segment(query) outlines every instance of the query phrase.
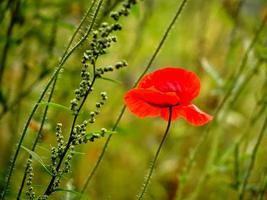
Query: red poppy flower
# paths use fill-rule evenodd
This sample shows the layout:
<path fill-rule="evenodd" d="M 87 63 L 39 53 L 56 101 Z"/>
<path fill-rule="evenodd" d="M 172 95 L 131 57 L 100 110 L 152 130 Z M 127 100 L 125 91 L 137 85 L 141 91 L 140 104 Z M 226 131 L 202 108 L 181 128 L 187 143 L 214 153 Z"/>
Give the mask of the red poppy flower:
<path fill-rule="evenodd" d="M 142 118 L 148 116 L 161 116 L 164 120 L 168 120 L 169 112 L 169 107 L 172 107 L 172 120 L 175 120 L 181 116 L 187 120 L 191 124 L 196 126 L 200 126 L 205 124 L 212 120 L 212 116 L 205 113 L 191 103 L 193 99 L 197 97 L 199 93 L 200 89 L 200 81 L 198 77 L 195 73 L 179 68 L 163 68 L 165 69 L 160 69 L 143 77 L 139 84 L 136 88 L 129 90 L 126 94 L 124 98 L 125 103 L 131 112 L 137 116 Z"/>

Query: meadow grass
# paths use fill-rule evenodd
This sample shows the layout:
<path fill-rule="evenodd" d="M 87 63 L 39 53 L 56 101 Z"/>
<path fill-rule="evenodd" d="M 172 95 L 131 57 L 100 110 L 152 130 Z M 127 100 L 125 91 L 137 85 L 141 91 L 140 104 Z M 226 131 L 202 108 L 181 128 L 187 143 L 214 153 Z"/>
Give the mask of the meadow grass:
<path fill-rule="evenodd" d="M 266 165 L 266 130 L 267 74 L 266 61 L 267 21 L 266 2 L 262 0 L 252 1 L 237 0 L 215 1 L 188 0 L 172 1 L 148 0 L 144 1 L 122 0 L 101 0 L 70 2 L 59 0 L 53 2 L 16 0 L 0 2 L 0 38 L 1 58 L 0 83 L 0 133 L 1 199 L 132 199 L 164 199 L 168 200 L 195 199 L 265 199 L 267 186 Z M 202 87 L 199 98 L 193 102 L 214 116 L 213 122 L 202 127 L 192 127 L 182 118 L 172 123 L 167 140 L 163 144 L 162 139 L 166 123 L 158 118 L 137 118 L 128 111 L 123 102 L 124 93 L 130 88 L 135 87 L 144 75 L 153 70 L 168 66 L 179 67 L 193 71 L 199 75 Z M 155 159 L 147 177 L 148 162 Z M 136 196 L 142 187 L 145 177 L 146 183 L 139 196 Z"/>

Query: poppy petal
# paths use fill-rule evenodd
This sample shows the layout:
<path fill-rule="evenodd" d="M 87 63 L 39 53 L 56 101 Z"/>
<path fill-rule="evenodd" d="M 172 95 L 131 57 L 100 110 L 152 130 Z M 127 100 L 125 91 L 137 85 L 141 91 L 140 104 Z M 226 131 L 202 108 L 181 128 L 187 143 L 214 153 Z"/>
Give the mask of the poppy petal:
<path fill-rule="evenodd" d="M 179 106 L 176 106 L 172 108 L 172 117 L 171 121 L 173 121 L 177 119 L 177 118 L 181 116 L 180 111 L 180 110 Z M 161 110 L 161 114 L 160 112 L 162 118 L 167 121 L 169 120 L 169 108 L 162 108 Z"/>
<path fill-rule="evenodd" d="M 153 86 L 153 74 L 155 73 L 148 73 L 150 74 L 145 75 L 140 81 L 138 85 L 138 88 L 149 88 Z"/>
<path fill-rule="evenodd" d="M 169 68 L 160 69 L 154 72 L 147 75 L 143 78 L 141 80 L 138 86 L 140 88 L 145 88 L 154 87 L 158 90 L 162 91 L 163 92 L 176 92 L 179 97 L 180 97 L 183 104 L 187 104 L 191 102 L 194 98 L 198 96 L 200 89 L 200 81 L 197 75 L 193 72 L 189 71 L 179 68 L 173 68 L 169 67 Z"/>
<path fill-rule="evenodd" d="M 213 119 L 213 117 L 202 111 L 197 107 L 194 105 L 192 104 L 188 106 L 183 106 L 180 108 L 180 112 L 181 116 L 182 116 L 191 124 L 195 126 L 201 126 L 207 123 Z"/>
<path fill-rule="evenodd" d="M 137 90 L 139 89 L 132 89 L 126 93 L 124 97 L 124 101 L 127 106 L 131 112 L 137 116 L 142 118 L 148 116 L 158 116 L 160 113 L 160 107 L 157 107 L 153 106 L 147 102 L 142 98 L 140 98 L 140 91 Z"/>
<path fill-rule="evenodd" d="M 131 103 L 135 104 L 138 100 L 138 102 L 142 102 L 151 106 L 159 108 L 172 106 L 178 104 L 180 100 L 174 92 L 162 93 L 162 92 L 150 89 L 140 89 L 136 88 L 138 89 L 133 89 L 126 93 L 125 98 L 125 102 L 128 107 Z"/>

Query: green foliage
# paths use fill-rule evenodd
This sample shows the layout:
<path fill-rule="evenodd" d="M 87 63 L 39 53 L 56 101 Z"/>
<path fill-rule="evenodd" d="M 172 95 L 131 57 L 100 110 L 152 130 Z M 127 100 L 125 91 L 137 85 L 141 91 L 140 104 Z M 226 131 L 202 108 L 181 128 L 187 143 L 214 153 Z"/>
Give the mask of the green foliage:
<path fill-rule="evenodd" d="M 51 172 L 47 167 L 42 159 L 38 154 L 23 146 L 22 145 L 22 149 L 23 149 L 29 153 L 35 161 L 37 161 L 44 169 L 48 174 L 52 176 L 52 173 Z"/>
<path fill-rule="evenodd" d="M 42 102 L 40 103 L 39 104 L 39 105 L 46 106 L 56 109 L 67 112 L 71 113 L 70 109 L 67 107 L 66 106 L 51 102 Z"/>
<path fill-rule="evenodd" d="M 214 115 L 214 120 L 209 126 L 200 128 L 190 127 L 182 118 L 172 124 L 168 138 L 163 146 L 149 186 L 146 193 L 146 199 L 264 199 L 267 187 L 266 158 L 267 149 L 266 126 L 267 78 L 266 15 L 267 5 L 265 0 L 245 1 L 241 0 L 207 1 L 198 0 L 188 1 L 186 6 L 179 13 L 179 18 L 170 26 L 182 1 L 163 1 L 149 0 L 141 1 L 127 9 L 123 0 L 63 1 L 27 1 L 16 0 L 0 2 L 0 162 L 1 176 L 0 191 L 6 193 L 6 199 L 16 199 L 21 188 L 21 199 L 46 199 L 45 192 L 51 181 L 50 199 L 114 199 L 118 200 L 135 199 L 142 184 L 148 168 L 162 137 L 166 123 L 158 118 L 148 118 L 140 119 L 133 116 L 126 110 L 122 109 L 124 92 L 136 84 L 139 77 L 152 70 L 168 66 L 180 67 L 195 71 L 201 78 L 201 92 L 196 104 Z M 108 28 L 115 27 L 122 30 L 117 32 Z"/>

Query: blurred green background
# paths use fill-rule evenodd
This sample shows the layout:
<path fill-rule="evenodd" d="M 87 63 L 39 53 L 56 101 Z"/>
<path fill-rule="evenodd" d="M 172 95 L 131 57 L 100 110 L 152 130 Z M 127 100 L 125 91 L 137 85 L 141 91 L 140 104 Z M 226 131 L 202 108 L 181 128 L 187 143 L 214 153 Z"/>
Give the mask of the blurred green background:
<path fill-rule="evenodd" d="M 182 119 L 175 121 L 172 125 L 168 139 L 163 148 L 145 199 L 171 200 L 186 199 L 236 199 L 254 154 L 255 162 L 247 184 L 245 199 L 263 199 L 267 183 L 267 137 L 258 138 L 266 117 L 267 87 L 267 25 L 266 21 L 267 9 L 267 0 L 189 0 L 181 15 L 152 65 L 150 71 L 168 66 L 181 67 L 195 72 L 199 75 L 202 85 L 200 96 L 193 102 L 209 114 L 217 114 L 211 124 L 201 127 L 192 127 Z M 2 184 L 20 134 L 33 106 L 57 64 L 59 59 L 75 29 L 92 1 L 86 0 L 73 1 L 59 0 L 50 1 L 44 0 L 21 0 L 9 1 L 5 0 L 0 2 L 0 51 L 1 67 L 5 66 L 1 82 L 0 104 L 0 169 Z M 109 65 L 125 58 L 130 66 L 105 76 L 117 81 L 99 80 L 95 86 L 93 95 L 89 97 L 83 110 L 85 114 L 80 119 L 86 118 L 99 98 L 99 92 L 107 91 L 109 99 L 94 123 L 87 128 L 88 132 L 98 131 L 101 127 L 111 130 L 123 104 L 123 95 L 132 85 L 147 65 L 176 11 L 181 1 L 169 0 L 145 0 L 140 2 L 131 9 L 131 14 L 121 20 L 123 30 L 117 34 L 118 42 L 111 47 L 106 55 L 102 57 L 98 65 Z M 112 140 L 103 161 L 89 186 L 86 194 L 89 199 L 104 200 L 108 199 L 121 200 L 135 199 L 141 187 L 148 168 L 165 130 L 166 122 L 159 118 L 138 119 L 127 110 Z M 80 189 L 98 158 L 106 138 L 102 138 L 91 143 L 81 146 L 75 150 L 84 153 L 76 155 L 73 159 L 71 173 L 63 179 L 62 188 Z M 69 107 L 74 96 L 74 92 L 80 81 L 81 60 L 88 41 L 73 53 L 60 74 L 52 102 Z M 50 107 L 41 141 L 38 145 L 37 152 L 48 165 L 51 146 L 56 144 L 55 127 L 57 122 L 63 123 L 63 133 L 67 139 L 71 121 L 71 114 L 61 109 Z M 9 199 L 15 199 L 23 172 L 28 153 L 22 149 L 11 182 L 11 193 Z M 31 124 L 23 145 L 30 148 L 40 125 L 44 105 L 40 107 Z M 34 184 L 37 193 L 42 193 L 49 178 L 38 162 L 34 162 Z M 105 14 L 113 5 L 120 4 L 121 0 L 108 0 L 98 21 L 108 20 Z M 51 199 L 76 199 L 75 195 L 58 191 Z M 223 107 L 217 112 L 218 107 L 227 94 L 235 77 L 234 87 Z M 244 70 L 237 74 L 239 68 L 245 60 Z M 254 148 L 257 141 L 260 145 L 256 152 Z M 256 32 L 262 24 L 261 33 Z"/>

